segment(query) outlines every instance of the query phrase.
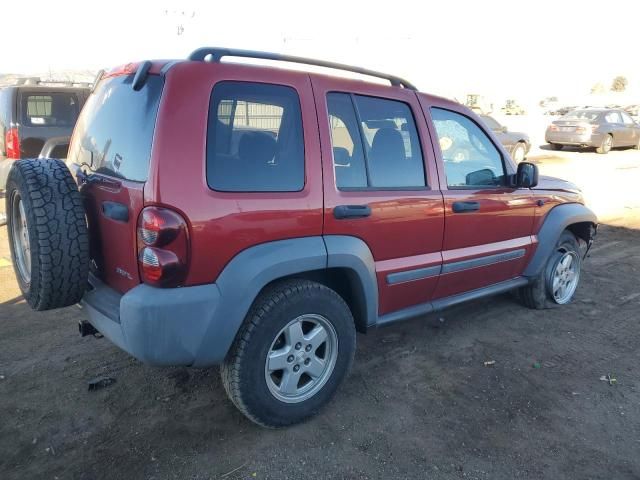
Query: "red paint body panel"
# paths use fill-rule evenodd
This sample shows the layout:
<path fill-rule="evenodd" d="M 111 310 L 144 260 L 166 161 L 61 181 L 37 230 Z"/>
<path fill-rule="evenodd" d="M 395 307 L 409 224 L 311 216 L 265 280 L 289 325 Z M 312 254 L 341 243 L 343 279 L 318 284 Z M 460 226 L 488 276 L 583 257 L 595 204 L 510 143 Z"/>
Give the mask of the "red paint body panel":
<path fill-rule="evenodd" d="M 117 180 L 106 177 L 109 183 L 104 185 L 100 183 L 83 184 L 80 189 L 83 197 L 90 233 L 90 254 L 97 267 L 98 272 L 103 281 L 122 294 L 140 283 L 137 260 L 137 218 L 143 207 L 143 183 Z M 129 218 L 127 222 L 118 221 L 105 216 L 102 210 L 103 201 L 117 202 L 128 207 L 129 213 Z"/>
<path fill-rule="evenodd" d="M 376 262 L 376 272 L 380 295 L 381 314 L 392 312 L 408 306 L 424 303 L 426 295 L 430 299 L 438 281 L 438 276 L 436 276 L 389 285 L 387 279 L 389 274 L 427 267 L 440 266 L 442 262 L 442 256 L 441 252 L 437 252 L 408 257 L 404 257 Z"/>
<path fill-rule="evenodd" d="M 379 269 L 382 261 L 391 260 L 399 262 L 407 271 L 424 266 L 424 255 L 432 255 L 436 259 L 440 258 L 444 229 L 443 206 L 433 152 L 421 109 L 414 92 L 398 88 L 393 88 L 351 80 L 315 75 L 312 78 L 318 113 L 320 137 L 323 155 L 322 161 L 324 176 L 324 233 L 328 235 L 346 235 L 358 237 L 368 245 Z M 428 188 L 423 190 L 378 190 L 344 191 L 338 190 L 335 183 L 330 129 L 326 97 L 328 92 L 344 92 L 396 100 L 406 103 L 412 110 L 424 157 Z M 436 277 L 393 285 L 387 285 L 385 271 L 377 271 L 379 295 L 379 315 L 430 300 L 437 281 Z M 349 204 L 368 205 L 372 212 L 371 217 L 349 220 L 335 219 L 333 215 L 334 206 Z"/>
<path fill-rule="evenodd" d="M 145 204 L 165 205 L 182 213 L 190 226 L 191 250 L 191 263 L 186 281 L 187 285 L 211 283 L 232 258 L 246 248 L 269 241 L 322 234 L 322 176 L 316 114 L 310 80 L 307 74 L 283 70 L 221 63 L 185 62 L 173 66 L 167 74 L 156 126 L 149 180 L 145 189 Z M 305 165 L 305 187 L 301 192 L 273 193 L 241 193 L 217 192 L 210 189 L 206 181 L 206 152 L 207 122 L 211 92 L 216 83 L 224 80 L 239 80 L 287 85 L 297 90 L 300 100 L 304 131 Z"/>
<path fill-rule="evenodd" d="M 509 240 L 444 251 L 443 255 L 444 265 L 466 260 L 522 249 L 526 250 L 524 256 L 516 259 L 496 263 L 489 265 L 441 275 L 434 298 L 441 298 L 480 288 L 489 284 L 495 283 L 519 276 L 526 266 L 537 246 L 537 237 L 528 236 Z"/>
<path fill-rule="evenodd" d="M 466 247 L 470 253 L 474 251 L 473 247 L 480 247 L 476 250 L 483 255 L 503 253 L 513 249 L 505 246 L 510 241 L 523 238 L 529 239 L 524 247 L 527 259 L 535 247 L 530 241 L 536 204 L 531 190 L 506 187 L 473 190 L 465 189 L 448 189 L 445 168 L 439 148 L 439 144 L 429 111 L 432 106 L 454 111 L 475 120 L 478 125 L 491 139 L 502 156 L 507 174 L 515 172 L 515 167 L 510 157 L 490 131 L 469 110 L 454 102 L 418 93 L 419 100 L 424 110 L 427 123 L 432 136 L 432 142 L 437 153 L 436 158 L 444 201 L 445 219 L 445 233 L 443 243 L 443 256 L 461 254 L 460 260 L 468 256 Z M 525 268 L 522 260 L 518 259 L 442 275 L 435 291 L 434 298 L 440 298 L 497 283 L 520 275 Z M 480 207 L 477 212 L 453 213 L 452 203 L 461 201 L 478 203 Z"/>

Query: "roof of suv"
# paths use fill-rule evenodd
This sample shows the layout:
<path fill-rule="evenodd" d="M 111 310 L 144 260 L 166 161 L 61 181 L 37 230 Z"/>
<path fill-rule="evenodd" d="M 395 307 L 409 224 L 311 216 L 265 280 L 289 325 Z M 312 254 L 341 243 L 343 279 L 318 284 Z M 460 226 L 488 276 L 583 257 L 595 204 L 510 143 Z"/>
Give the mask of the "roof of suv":
<path fill-rule="evenodd" d="M 285 64 L 298 64 L 351 72 L 362 76 L 382 79 L 390 82 L 389 88 L 403 88 L 413 91 L 425 97 L 436 100 L 444 104 L 459 105 L 458 103 L 446 98 L 421 92 L 410 82 L 397 76 L 363 68 L 332 62 L 302 57 L 285 55 L 275 53 L 212 47 L 199 48 L 191 53 L 187 59 L 167 60 L 158 60 L 135 62 L 120 65 L 106 72 L 101 72 L 98 76 L 97 80 L 114 76 L 135 74 L 141 86 L 148 74 L 163 75 L 176 65 L 189 62 L 221 63 L 222 57 L 234 57 L 273 61 Z M 293 75 L 302 75 L 314 77 L 336 77 L 331 75 L 307 71 L 302 71 L 269 64 L 270 65 L 239 63 L 242 67 L 253 69 L 257 72 L 266 69 L 286 70 Z M 371 83 L 362 78 L 350 78 L 340 77 L 346 82 L 362 82 Z"/>

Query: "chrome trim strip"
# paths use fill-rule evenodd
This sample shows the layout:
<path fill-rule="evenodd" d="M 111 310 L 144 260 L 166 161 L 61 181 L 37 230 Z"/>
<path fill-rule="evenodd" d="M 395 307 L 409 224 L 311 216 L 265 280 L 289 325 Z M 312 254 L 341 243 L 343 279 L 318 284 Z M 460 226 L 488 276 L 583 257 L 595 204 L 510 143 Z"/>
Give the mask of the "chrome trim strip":
<path fill-rule="evenodd" d="M 496 263 L 514 260 L 523 257 L 526 253 L 526 249 L 518 249 L 512 251 L 496 254 L 460 261 L 442 265 L 442 274 L 458 272 L 464 270 L 490 265 Z"/>
<path fill-rule="evenodd" d="M 434 266 L 426 267 L 416 269 L 403 271 L 392 273 L 387 275 L 387 284 L 391 285 L 403 282 L 413 281 L 431 277 L 439 275 L 441 271 L 441 265 Z"/>

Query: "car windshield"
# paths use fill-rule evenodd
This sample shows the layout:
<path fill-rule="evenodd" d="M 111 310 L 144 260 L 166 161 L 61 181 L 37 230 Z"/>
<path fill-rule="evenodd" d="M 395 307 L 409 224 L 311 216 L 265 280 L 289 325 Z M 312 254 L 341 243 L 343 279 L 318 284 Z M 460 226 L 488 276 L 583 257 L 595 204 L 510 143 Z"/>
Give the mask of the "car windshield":
<path fill-rule="evenodd" d="M 600 115 L 600 111 L 586 110 L 573 110 L 565 115 L 563 118 L 568 119 L 582 119 L 592 121 L 596 119 Z"/>

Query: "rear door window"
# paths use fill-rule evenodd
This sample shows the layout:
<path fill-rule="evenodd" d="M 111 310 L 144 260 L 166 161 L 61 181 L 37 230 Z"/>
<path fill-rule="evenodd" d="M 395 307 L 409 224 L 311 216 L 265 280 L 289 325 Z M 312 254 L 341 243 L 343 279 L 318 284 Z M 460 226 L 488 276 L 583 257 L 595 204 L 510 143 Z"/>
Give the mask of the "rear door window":
<path fill-rule="evenodd" d="M 415 123 L 409 106 L 400 101 L 342 93 L 330 93 L 327 97 L 328 111 L 331 129 L 335 177 L 337 188 L 401 189 L 424 188 L 426 185 L 422 153 Z"/>
<path fill-rule="evenodd" d="M 78 96 L 74 93 L 57 92 L 37 93 L 30 93 L 24 92 L 21 96 L 21 121 L 22 125 L 34 127 L 42 126 L 45 127 L 72 127 L 76 122 L 80 110 L 80 106 Z"/>
<path fill-rule="evenodd" d="M 129 180 L 143 182 L 147 180 L 155 125 L 164 80 L 160 76 L 150 75 L 141 89 L 136 92 L 132 87 L 133 75 L 108 78 L 100 82 L 93 94 L 88 99 L 77 122 L 68 157 L 72 162 L 87 166 L 91 171 Z"/>
<path fill-rule="evenodd" d="M 298 95 L 295 89 L 280 85 L 247 82 L 223 81 L 215 85 L 211 96 L 208 125 L 207 154 L 207 181 L 210 188 L 220 191 L 237 192 L 284 192 L 299 191 L 304 188 L 304 147 L 301 110 Z"/>

